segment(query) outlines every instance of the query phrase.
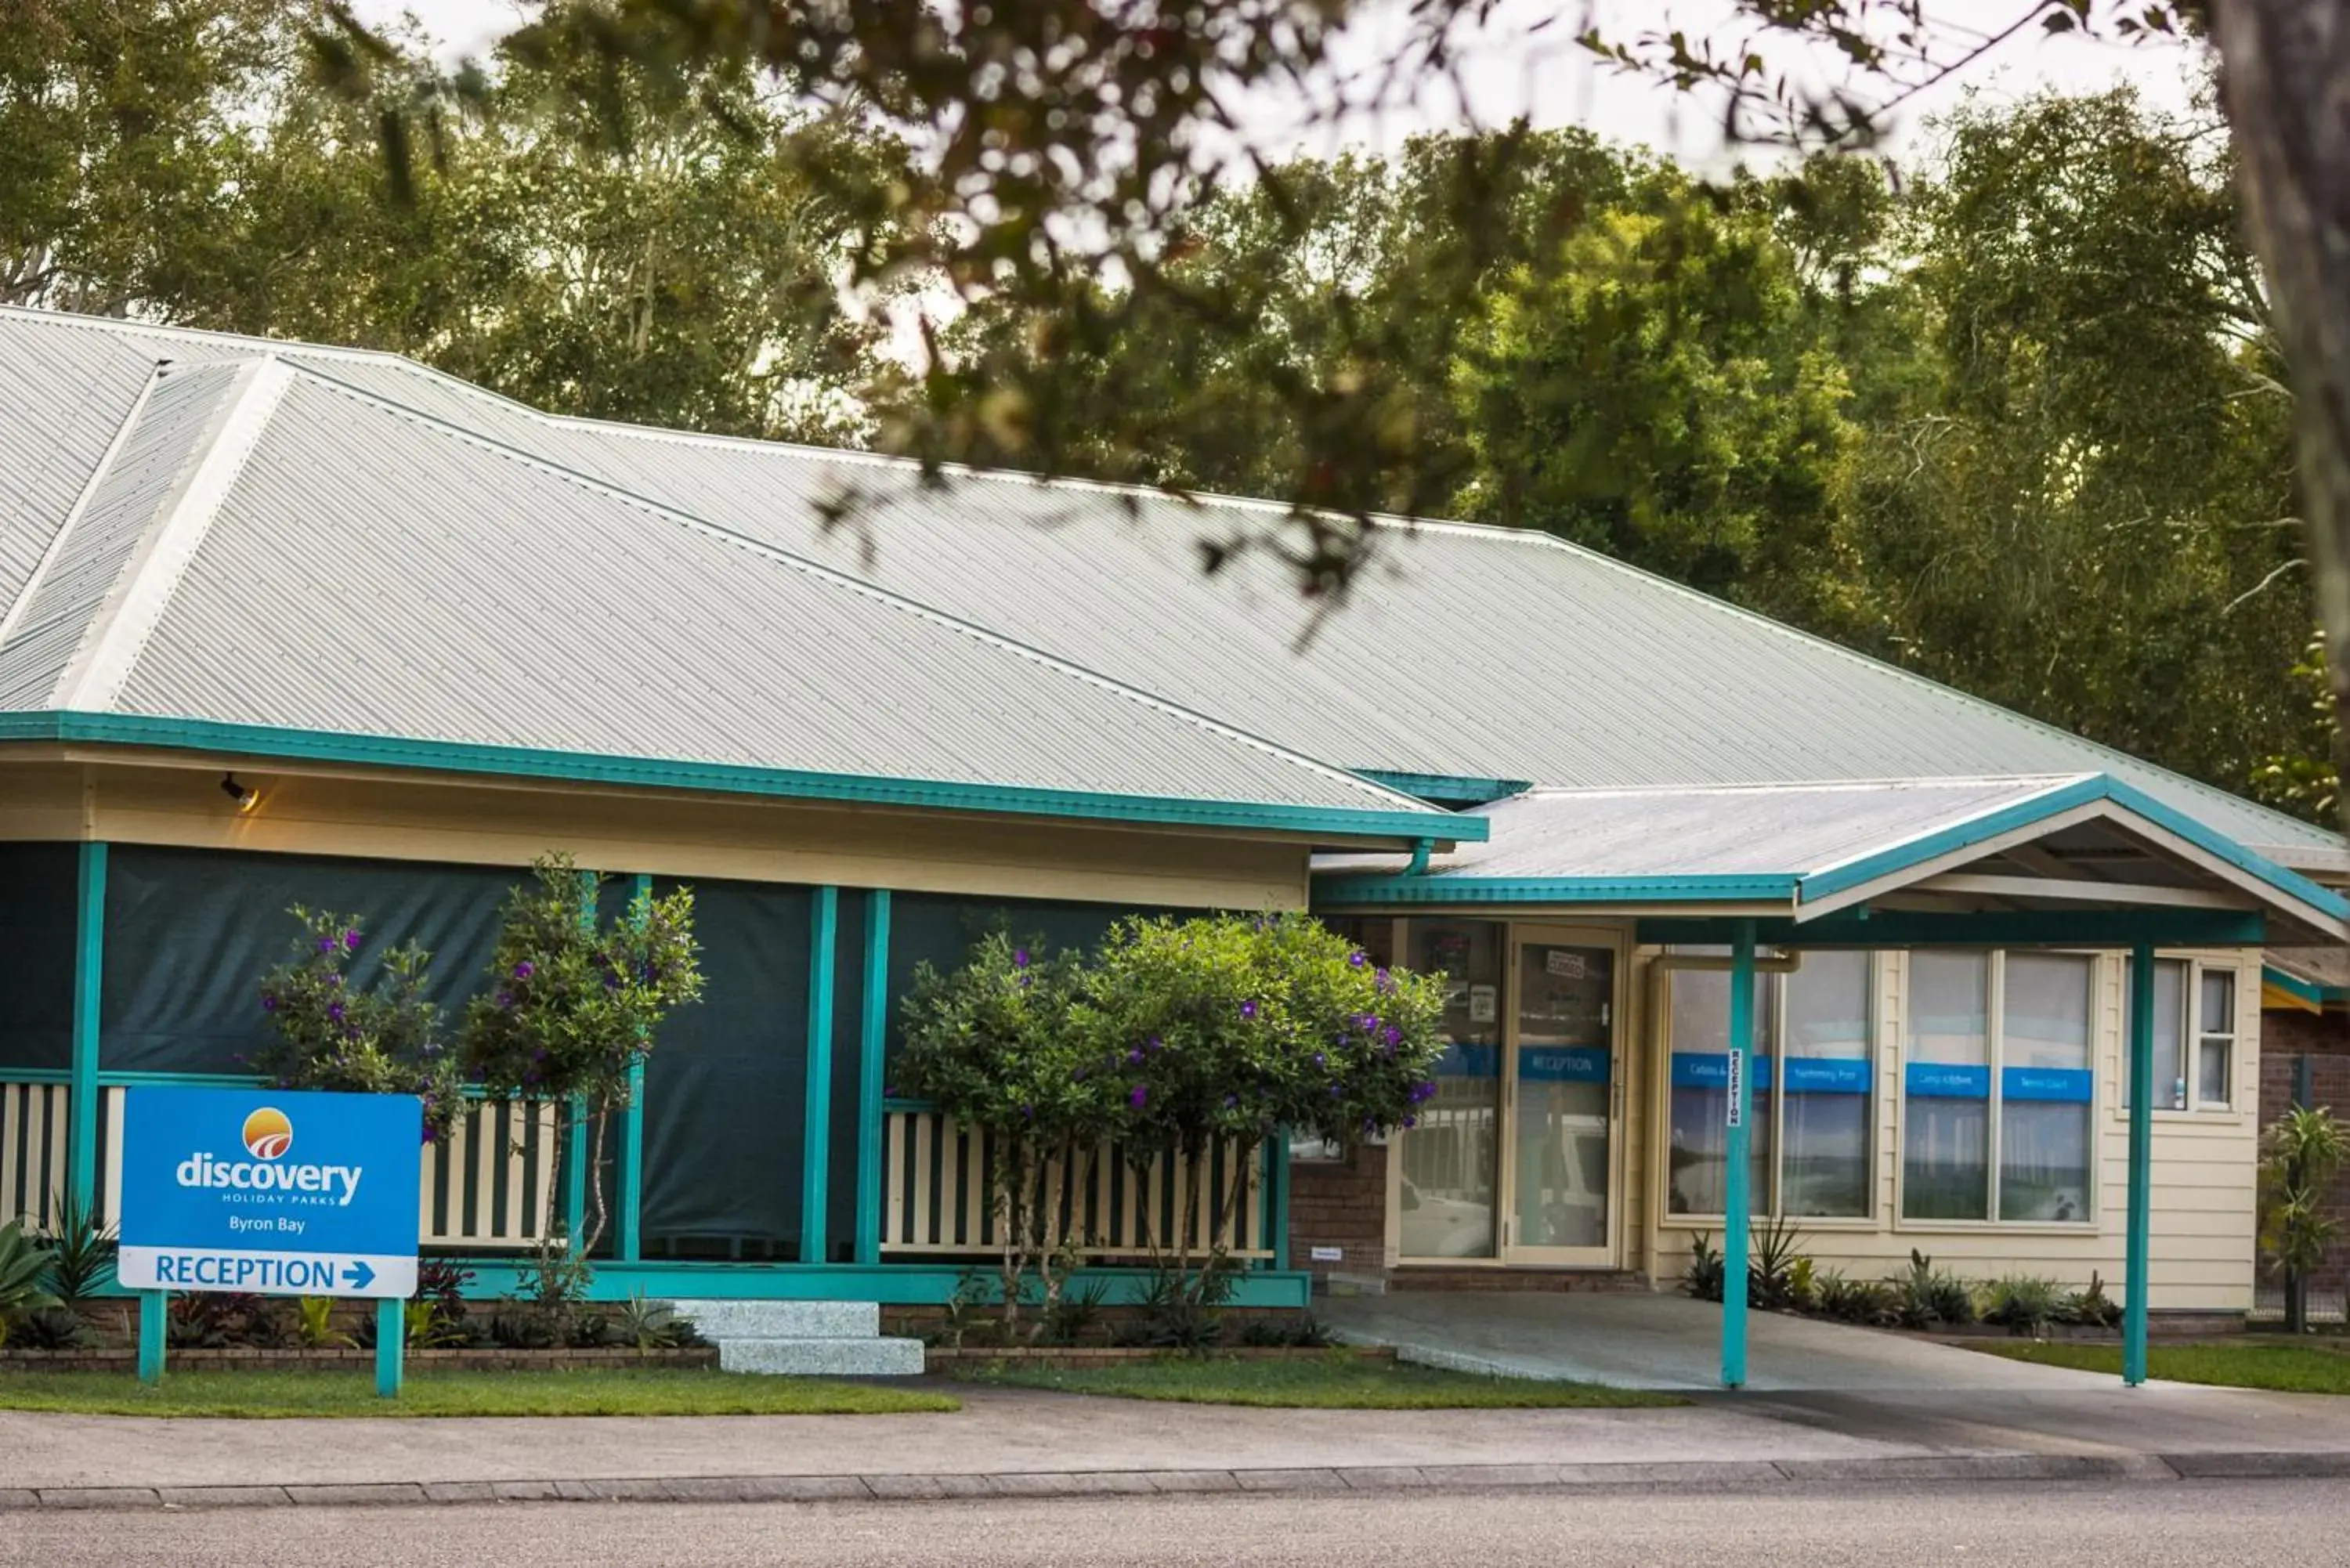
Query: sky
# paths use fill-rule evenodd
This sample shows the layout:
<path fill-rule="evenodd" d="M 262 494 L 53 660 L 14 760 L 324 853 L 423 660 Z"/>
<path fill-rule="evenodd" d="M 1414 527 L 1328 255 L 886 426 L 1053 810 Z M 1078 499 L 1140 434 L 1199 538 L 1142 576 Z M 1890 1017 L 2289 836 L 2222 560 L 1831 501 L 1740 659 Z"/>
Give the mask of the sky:
<path fill-rule="evenodd" d="M 1580 125 L 1618 140 L 1638 142 L 1716 171 L 1738 155 L 1724 145 L 1716 112 L 1700 99 L 1610 69 L 1573 41 L 1589 16 L 1607 33 L 1627 37 L 1659 25 L 1709 36 L 1726 48 L 1742 41 L 1732 0 L 1496 0 L 1485 25 L 1461 53 L 1465 96 L 1440 87 L 1381 113 L 1329 117 L 1296 101 L 1261 94 L 1245 107 L 1246 134 L 1261 152 L 1327 154 L 1349 146 L 1391 152 L 1410 134 L 1528 116 L 1538 128 Z M 1888 150 L 1897 159 L 1918 143 L 1928 119 L 1970 91 L 2006 99 L 2043 88 L 2088 94 L 2127 80 L 2162 107 L 2185 108 L 2199 76 L 2195 50 L 2174 43 L 2130 45 L 2045 36 L 2033 26 L 1964 70 L 1912 100 L 1896 119 Z M 509 0 L 359 0 L 354 8 L 367 20 L 382 24 L 411 12 L 452 60 L 486 47 L 517 15 Z M 1342 75 L 1380 57 L 1409 7 L 1409 0 L 1370 0 L 1339 50 Z M 2030 0 L 1936 0 L 1928 15 L 1952 26 L 1993 33 L 2036 7 Z"/>

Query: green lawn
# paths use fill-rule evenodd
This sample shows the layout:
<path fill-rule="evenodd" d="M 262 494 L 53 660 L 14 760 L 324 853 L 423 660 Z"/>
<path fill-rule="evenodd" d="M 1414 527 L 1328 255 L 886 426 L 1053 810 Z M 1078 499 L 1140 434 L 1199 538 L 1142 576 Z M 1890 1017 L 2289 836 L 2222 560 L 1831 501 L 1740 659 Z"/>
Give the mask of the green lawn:
<path fill-rule="evenodd" d="M 1579 1384 L 1472 1376 L 1341 1353 L 1326 1358 L 1263 1360 L 1170 1357 L 1059 1371 L 1003 1363 L 957 1367 L 954 1377 L 985 1384 L 1149 1400 L 1281 1407 L 1409 1409 L 1544 1407 L 1616 1407 L 1676 1406 L 1686 1402 L 1670 1396 Z"/>
<path fill-rule="evenodd" d="M 2240 1341 L 2149 1345 L 2147 1374 L 2157 1379 L 2261 1389 L 2350 1395 L 2350 1342 L 2329 1340 L 2294 1342 L 2249 1337 Z M 2114 1344 L 2060 1342 L 2039 1344 L 2021 1340 L 2011 1342 L 1980 1342 L 1970 1347 L 2014 1359 L 2120 1376 L 2122 1366 L 2122 1347 Z"/>
<path fill-rule="evenodd" d="M 143 1388 L 130 1374 L 37 1373 L 0 1376 L 0 1408 L 109 1415 L 236 1417 L 534 1416 L 701 1416 L 797 1414 L 872 1414 L 952 1411 L 961 1405 L 949 1394 L 790 1377 L 722 1374 L 712 1369 L 417 1373 L 411 1376 L 396 1400 L 377 1397 L 371 1374 L 285 1371 L 214 1371 L 167 1374 L 160 1388 Z"/>

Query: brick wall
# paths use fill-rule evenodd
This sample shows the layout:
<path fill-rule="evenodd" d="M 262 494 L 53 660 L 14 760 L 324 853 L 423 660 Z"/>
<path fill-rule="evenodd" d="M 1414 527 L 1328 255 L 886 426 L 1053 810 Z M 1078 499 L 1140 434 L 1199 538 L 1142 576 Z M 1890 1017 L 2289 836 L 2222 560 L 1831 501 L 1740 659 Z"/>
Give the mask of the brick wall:
<path fill-rule="evenodd" d="M 1319 1281 L 1334 1273 L 1372 1278 L 1386 1272 L 1387 1147 L 1358 1145 L 1344 1158 L 1334 1161 L 1293 1161 L 1290 1170 L 1290 1241 L 1292 1267 L 1311 1271 Z M 1314 1262 L 1314 1247 L 1337 1247 L 1344 1255 L 1337 1262 Z"/>
<path fill-rule="evenodd" d="M 2297 1057 L 2306 1054 L 2312 1059 L 2312 1104 L 2332 1107 L 2336 1116 L 2350 1120 L 2350 1015 L 2274 1010 L 2262 1013 L 2261 1061 L 2261 1118 L 2263 1127 L 2284 1112 L 2292 1101 Z M 2313 1275 L 2312 1284 L 2322 1289 L 2350 1288 L 2350 1241 L 2337 1244 L 2325 1264 Z M 2336 1180 L 2329 1210 L 2350 1235 L 2350 1171 Z"/>

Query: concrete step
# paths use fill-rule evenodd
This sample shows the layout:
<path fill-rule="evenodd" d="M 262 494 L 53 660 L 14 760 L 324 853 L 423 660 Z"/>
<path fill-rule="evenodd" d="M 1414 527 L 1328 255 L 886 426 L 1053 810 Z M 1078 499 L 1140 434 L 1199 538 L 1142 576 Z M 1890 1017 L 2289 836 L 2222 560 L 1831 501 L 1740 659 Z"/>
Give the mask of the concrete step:
<path fill-rule="evenodd" d="M 877 1302 L 790 1300 L 767 1301 L 679 1299 L 667 1303 L 677 1314 L 691 1319 L 703 1337 L 721 1344 L 732 1339 L 815 1340 L 855 1340 L 874 1338 L 879 1333 L 879 1307 Z"/>
<path fill-rule="evenodd" d="M 874 1337 L 730 1338 L 718 1340 L 722 1371 L 756 1375 L 853 1376 L 920 1376 L 925 1369 L 924 1347 L 919 1339 Z"/>

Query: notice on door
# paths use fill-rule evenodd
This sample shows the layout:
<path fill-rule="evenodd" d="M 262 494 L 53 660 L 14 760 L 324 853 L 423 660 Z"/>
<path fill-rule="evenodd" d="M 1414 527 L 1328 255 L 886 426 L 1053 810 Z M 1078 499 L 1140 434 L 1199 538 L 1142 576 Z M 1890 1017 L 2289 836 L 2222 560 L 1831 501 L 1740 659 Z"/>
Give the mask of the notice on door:
<path fill-rule="evenodd" d="M 1550 975 L 1569 980 L 1581 980 L 1586 976 L 1586 962 L 1583 954 L 1571 950 L 1552 948 L 1545 954 L 1545 970 Z"/>
<path fill-rule="evenodd" d="M 1727 1093 L 1727 1126 L 1734 1128 L 1743 1126 L 1743 1082 L 1745 1054 L 1742 1050 L 1733 1048 L 1727 1053 L 1726 1089 Z"/>

